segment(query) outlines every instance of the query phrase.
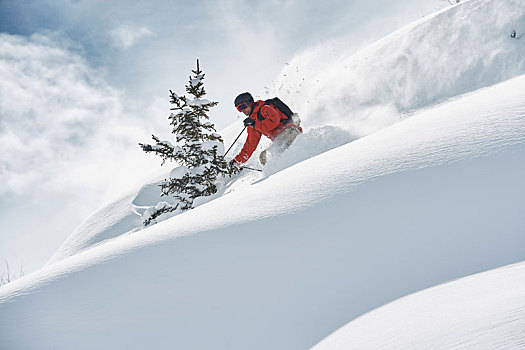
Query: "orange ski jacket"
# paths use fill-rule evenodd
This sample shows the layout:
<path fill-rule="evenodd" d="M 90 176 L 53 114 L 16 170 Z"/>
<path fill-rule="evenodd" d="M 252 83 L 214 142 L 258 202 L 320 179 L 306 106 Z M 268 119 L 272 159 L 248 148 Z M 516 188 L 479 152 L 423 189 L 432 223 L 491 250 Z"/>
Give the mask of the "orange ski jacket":
<path fill-rule="evenodd" d="M 298 126 L 289 122 L 288 118 L 276 108 L 269 104 L 265 104 L 265 101 L 259 100 L 254 103 L 255 104 L 249 117 L 255 121 L 254 127 L 248 125 L 247 130 L 248 135 L 244 145 L 240 152 L 234 159 L 239 164 L 246 162 L 251 156 L 256 149 L 262 135 L 264 135 L 272 140 L 281 133 L 288 127 L 294 125 L 301 130 Z M 258 119 L 258 113 L 260 109 L 263 120 Z"/>

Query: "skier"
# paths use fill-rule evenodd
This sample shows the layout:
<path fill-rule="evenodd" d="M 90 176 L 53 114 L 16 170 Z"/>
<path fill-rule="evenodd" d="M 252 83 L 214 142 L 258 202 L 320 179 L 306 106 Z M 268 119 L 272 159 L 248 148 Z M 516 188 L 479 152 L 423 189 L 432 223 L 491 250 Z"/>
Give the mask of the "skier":
<path fill-rule="evenodd" d="M 247 130 L 248 135 L 244 145 L 240 152 L 235 158 L 230 161 L 231 166 L 240 165 L 247 161 L 256 149 L 262 134 L 272 140 L 272 145 L 267 149 L 260 153 L 259 160 L 263 165 L 267 162 L 271 155 L 280 153 L 290 146 L 295 139 L 302 131 L 300 125 L 300 121 L 295 113 L 292 117 L 292 113 L 287 106 L 278 99 L 263 101 L 261 100 L 255 101 L 250 93 L 246 92 L 237 96 L 234 102 L 236 109 L 248 116 L 243 122 Z M 287 109 L 289 115 L 284 114 L 282 109 Z M 277 100 L 275 104 L 273 100 Z M 284 108 L 280 107 L 284 104 Z"/>

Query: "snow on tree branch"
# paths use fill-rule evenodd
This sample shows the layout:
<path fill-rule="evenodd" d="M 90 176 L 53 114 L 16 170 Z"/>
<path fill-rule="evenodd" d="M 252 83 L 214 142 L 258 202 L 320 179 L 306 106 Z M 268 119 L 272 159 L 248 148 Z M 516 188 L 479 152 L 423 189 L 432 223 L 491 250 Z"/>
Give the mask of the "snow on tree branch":
<path fill-rule="evenodd" d="M 168 141 L 162 141 L 154 135 L 152 137 L 156 144 L 138 144 L 147 153 L 154 153 L 162 158 L 164 164 L 166 160 L 174 161 L 181 166 L 172 170 L 169 178 L 160 183 L 161 195 L 171 197 L 170 203 L 161 201 L 157 206 L 149 208 L 143 216 L 144 225 L 146 226 L 156 222 L 157 218 L 163 214 L 182 212 L 193 208 L 193 203 L 196 198 L 211 195 L 218 191 L 218 179 L 232 174 L 223 156 L 224 150 L 222 136 L 216 132 L 214 124 L 209 121 L 208 111 L 219 103 L 203 98 L 206 94 L 203 83 L 205 75 L 200 68 L 199 62 L 197 59 L 197 69 L 191 71 L 194 75 L 189 77 L 189 82 L 185 87 L 186 92 L 189 96 L 179 96 L 170 89 L 170 101 L 173 113 L 168 117 L 177 146 Z"/>

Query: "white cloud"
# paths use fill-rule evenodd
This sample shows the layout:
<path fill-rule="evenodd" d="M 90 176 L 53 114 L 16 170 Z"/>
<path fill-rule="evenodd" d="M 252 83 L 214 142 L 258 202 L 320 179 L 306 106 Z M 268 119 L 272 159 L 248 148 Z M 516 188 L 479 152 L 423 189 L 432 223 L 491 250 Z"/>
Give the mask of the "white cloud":
<path fill-rule="evenodd" d="M 58 190 L 68 188 L 96 189 L 99 193 L 108 190 L 112 191 L 130 181 L 137 181 L 127 171 L 136 168 L 135 162 L 144 165 L 148 164 L 148 157 L 140 152 L 137 143 L 148 140 L 153 128 L 138 112 L 130 110 L 121 93 L 110 86 L 99 72 L 89 66 L 80 56 L 42 36 L 26 38 L 2 34 L 0 38 L 0 143 L 0 195 L 10 193 L 25 194 L 37 191 L 45 187 Z M 147 172 L 139 167 L 138 176 Z M 124 177 L 121 181 L 115 181 L 118 176 Z M 162 115 L 153 117 L 162 119 Z"/>
<path fill-rule="evenodd" d="M 144 26 L 139 26 L 139 27 L 128 25 L 122 25 L 111 31 L 110 35 L 112 39 L 115 46 L 125 49 L 127 49 L 133 46 L 141 39 L 153 36 L 153 32 L 148 28 Z"/>
<path fill-rule="evenodd" d="M 170 110 L 163 111 L 159 102 L 140 113 L 122 94 L 107 83 L 102 74 L 92 67 L 80 56 L 62 44 L 40 35 L 27 38 L 0 33 L 0 221 L 4 222 L 0 235 L 0 258 L 16 262 L 23 260 L 30 271 L 43 263 L 82 220 L 87 215 L 105 202 L 136 187 L 160 167 L 160 161 L 140 150 L 137 142 L 148 142 L 152 133 L 159 134 L 158 130 L 169 129 L 167 118 Z M 38 254 L 30 250 L 38 249 Z"/>
<path fill-rule="evenodd" d="M 81 146 L 89 137 L 105 113 L 117 112 L 120 108 L 115 92 L 96 79 L 85 63 L 81 58 L 55 46 L 43 37 L 35 36 L 29 39 L 6 35 L 1 35 L 0 40 L 0 69 L 2 76 L 0 83 L 0 113 L 1 119 L 0 142 L 0 163 L 3 170 L 0 177 L 5 186 L 2 191 L 12 190 L 19 192 L 50 175 L 59 163 L 70 161 Z M 20 174 L 35 180 L 32 181 L 20 181 Z"/>

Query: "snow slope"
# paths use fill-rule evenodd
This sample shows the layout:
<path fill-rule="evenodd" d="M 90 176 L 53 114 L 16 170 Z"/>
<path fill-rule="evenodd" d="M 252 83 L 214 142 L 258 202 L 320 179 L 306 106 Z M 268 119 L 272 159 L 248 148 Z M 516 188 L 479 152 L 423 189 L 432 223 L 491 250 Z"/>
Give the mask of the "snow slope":
<path fill-rule="evenodd" d="M 220 197 L 186 213 L 137 232 L 128 231 L 136 218 L 131 213 L 154 198 L 150 185 L 114 204 L 112 211 L 87 220 L 60 257 L 41 270 L 0 288 L 0 347 L 10 349 L 177 348 L 308 349 L 349 321 L 392 300 L 446 281 L 524 260 L 525 220 L 525 74 L 462 96 L 415 113 L 411 117 L 332 150 L 327 137 L 319 137 L 327 152 L 319 154 L 313 147 L 296 159 L 301 138 L 259 178 L 249 174 Z M 523 310 L 525 303 L 517 286 L 507 308 L 492 310 L 498 318 L 517 317 L 520 325 L 523 320 L 513 310 Z M 490 335 L 494 344 L 509 338 L 516 344 L 524 343 L 525 337 L 510 326 Z M 341 139 L 352 140 L 352 134 L 325 126 L 310 130 L 309 138 L 325 130 L 327 135 L 341 132 Z M 384 335 L 390 344 L 402 343 L 403 334 L 395 341 L 395 330 Z M 457 332 L 471 333 L 466 321 L 458 323 Z M 509 38 L 516 51 L 523 50 L 523 41 Z M 495 1 L 469 1 L 482 6 L 494 6 Z M 470 297 L 481 302 L 485 295 L 479 290 Z M 479 328 L 489 327 L 491 320 L 479 319 Z M 464 337 L 448 337 L 449 345 Z M 499 18 L 508 19 L 509 14 L 501 12 Z M 441 338 L 433 338 L 437 347 Z M 417 81 L 418 75 L 406 79 Z"/>
<path fill-rule="evenodd" d="M 132 233 L 140 229 L 142 225 L 142 215 L 146 209 L 162 200 L 158 185 L 159 179 L 150 182 L 143 186 L 136 192 L 123 197 L 116 201 L 102 208 L 84 220 L 67 239 L 53 256 L 48 264 L 52 263 L 75 254 L 79 252 L 102 243 L 109 239 L 117 237 L 123 234 Z M 163 178 L 168 177 L 166 173 Z"/>
<path fill-rule="evenodd" d="M 312 346 L 335 329 L 362 314 L 399 297 L 448 280 L 523 260 L 525 193 L 525 75 L 427 111 L 378 132 L 302 162 L 253 184 L 248 191 L 235 191 L 186 213 L 135 234 L 123 236 L 58 262 L 0 289 L 0 343 L 14 349 L 155 348 L 196 348 L 303 349 Z"/>
<path fill-rule="evenodd" d="M 149 207 L 167 199 L 160 196 L 159 184 L 161 180 L 167 177 L 166 171 L 161 169 L 164 174 L 144 185 L 136 192 L 128 195 L 102 208 L 88 218 L 80 225 L 74 231 L 55 253 L 47 264 L 51 264 L 111 239 L 124 234 L 134 233 L 142 228 L 142 215 Z M 354 136 L 344 129 L 331 126 L 325 126 L 311 129 L 296 140 L 295 144 L 286 157 L 274 160 L 268 163 L 265 169 L 264 174 L 245 172 L 239 177 L 229 183 L 218 194 L 206 199 L 208 201 L 250 185 L 262 177 L 279 171 L 289 166 L 354 140 Z M 257 161 L 259 152 L 269 145 L 268 141 L 263 139 L 253 157 Z M 245 141 L 241 139 L 232 150 L 232 155 L 239 151 Z M 248 165 L 258 169 L 262 166 L 252 160 Z M 225 132 L 230 135 L 230 131 L 236 132 L 239 125 L 235 125 Z"/>
<path fill-rule="evenodd" d="M 371 312 L 355 320 L 321 342 L 312 350 L 363 349 L 486 349 L 525 349 L 525 338 L 523 334 L 525 329 L 525 262 L 483 273 L 442 285 L 405 297 Z"/>
<path fill-rule="evenodd" d="M 480 0 L 470 1 L 426 17 L 402 29 L 349 57 L 326 57 L 332 50 L 322 47 L 304 53 L 292 61 L 277 83 L 276 93 L 301 113 L 306 131 L 295 143 L 286 158 L 276 160 L 265 167 L 266 176 L 296 163 L 351 141 L 392 124 L 418 109 L 425 108 L 460 94 L 478 89 L 525 73 L 525 41 L 510 38 L 511 31 L 516 30 L 519 36 L 525 33 L 525 3 L 518 1 L 501 1 Z M 160 200 L 158 196 L 157 179 L 135 193 L 97 212 L 77 228 L 51 259 L 51 263 L 86 249 L 103 241 L 140 228 L 140 217 L 147 207 L 156 205 Z M 243 127 L 239 122 L 221 131 L 228 147 Z M 248 166 L 258 167 L 258 153 L 269 145 L 266 139 L 262 141 Z M 232 190 L 255 181 L 257 174 L 245 174 Z M 231 151 L 230 157 L 239 151 L 244 141 L 242 137 Z"/>
<path fill-rule="evenodd" d="M 525 73 L 525 37 L 518 40 L 509 38 L 514 30 L 520 38 L 525 32 L 525 3 L 520 0 L 495 1 L 491 0 L 471 0 L 428 16 L 405 27 L 350 56 L 343 50 L 336 51 L 328 44 L 307 50 L 293 59 L 282 73 L 274 88 L 274 93 L 298 109 L 306 125 L 342 124 L 357 136 L 366 135 L 393 123 L 417 110 L 446 100 L 455 96 L 485 87 Z"/>

